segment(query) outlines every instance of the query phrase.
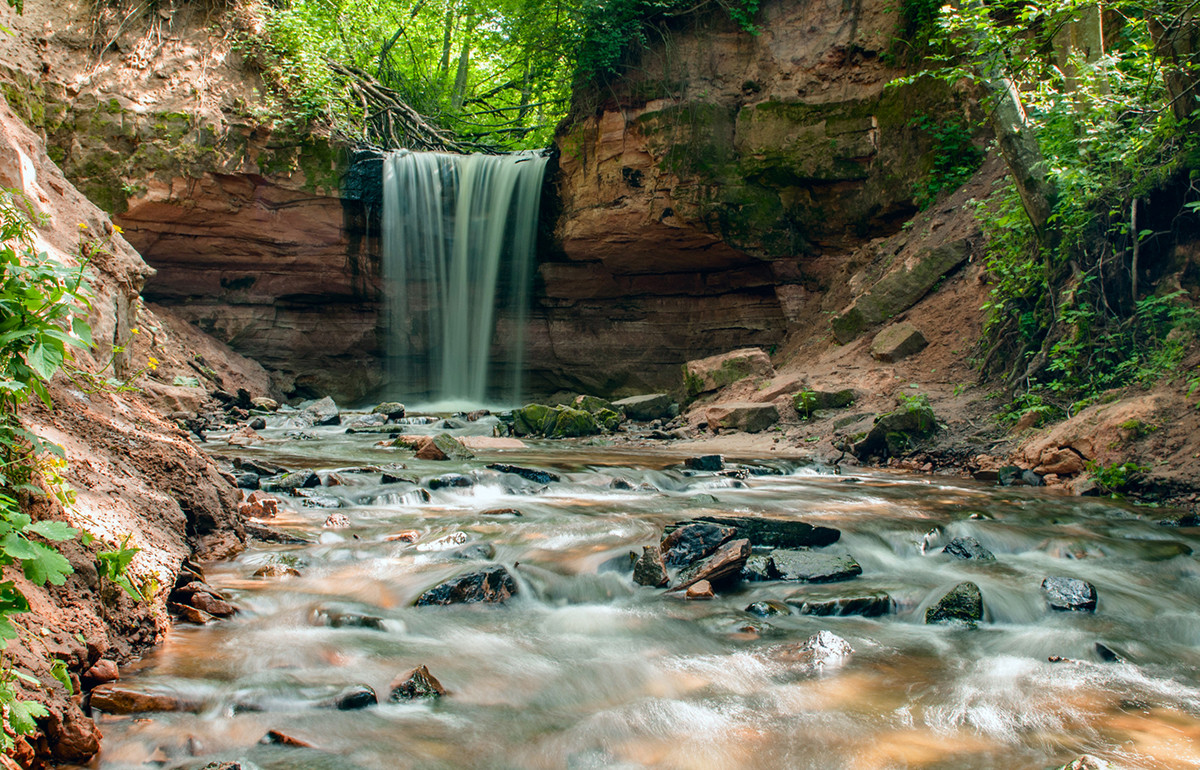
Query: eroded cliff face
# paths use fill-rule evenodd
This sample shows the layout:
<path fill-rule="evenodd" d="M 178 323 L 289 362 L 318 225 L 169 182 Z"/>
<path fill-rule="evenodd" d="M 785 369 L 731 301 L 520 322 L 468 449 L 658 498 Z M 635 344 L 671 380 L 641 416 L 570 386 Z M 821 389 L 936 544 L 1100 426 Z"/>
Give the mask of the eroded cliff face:
<path fill-rule="evenodd" d="M 346 401 L 359 398 L 380 384 L 378 232 L 369 228 L 368 209 L 344 180 L 351 160 L 347 149 L 302 128 L 272 133 L 254 114 L 261 106 L 260 82 L 232 45 L 239 35 L 253 35 L 259 19 L 236 4 L 224 9 L 204 3 L 177 4 L 103 25 L 104 7 L 34 0 L 18 16 L 6 8 L 0 20 L 17 34 L 0 42 L 0 67 L 6 72 L 4 94 L 22 118 L 46 139 L 49 154 L 77 187 L 116 219 L 128 240 L 157 271 L 146 280 L 145 298 L 163 305 L 278 373 L 275 383 L 287 392 L 332 394 Z M 111 48 L 99 53 L 102 43 L 115 34 Z"/>
<path fill-rule="evenodd" d="M 898 22 L 894 4 L 873 1 L 779 0 L 762 4 L 758 35 L 748 35 L 717 15 L 672 32 L 616 82 L 580 97 L 575 119 L 557 138 L 561 171 L 557 182 L 563 210 L 556 231 L 562 254 L 541 264 L 543 330 L 531 360 L 545 364 L 547 381 L 571 379 L 575 387 L 624 390 L 676 384 L 681 361 L 746 345 L 772 347 L 809 320 L 836 270 L 837 259 L 871 238 L 893 233 L 914 212 L 913 187 L 931 165 L 929 141 L 911 123 L 917 113 L 959 109 L 942 87 L 934 85 L 887 86 L 902 73 L 886 63 Z M 570 363 L 558 350 L 571 350 Z"/>

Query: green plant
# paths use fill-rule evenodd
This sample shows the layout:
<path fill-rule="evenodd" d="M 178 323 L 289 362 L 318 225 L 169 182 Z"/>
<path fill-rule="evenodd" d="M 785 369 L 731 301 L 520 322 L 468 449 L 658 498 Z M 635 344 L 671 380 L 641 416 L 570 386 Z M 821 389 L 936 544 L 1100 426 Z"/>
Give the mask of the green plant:
<path fill-rule="evenodd" d="M 806 389 L 796 393 L 793 397 L 793 403 L 801 419 L 807 420 L 811 418 L 819 403 L 819 398 L 817 392 Z"/>
<path fill-rule="evenodd" d="M 1017 395 L 1008 406 L 1000 411 L 997 416 L 1000 422 L 1011 425 L 1016 424 L 1029 417 L 1033 417 L 1032 427 L 1040 426 L 1048 420 L 1056 419 L 1063 416 L 1063 410 L 1054 404 L 1045 402 L 1042 393 L 1032 392 L 1025 392 Z"/>
<path fill-rule="evenodd" d="M 1103 466 L 1093 462 L 1089 462 L 1086 467 L 1100 485 L 1110 493 L 1119 493 L 1140 482 L 1141 476 L 1151 470 L 1149 466 L 1144 466 L 1131 462 Z"/>
<path fill-rule="evenodd" d="M 971 131 L 963 118 L 936 119 L 922 112 L 910 121 L 910 127 L 925 135 L 930 140 L 933 159 L 928 175 L 914 186 L 914 202 L 922 211 L 933 205 L 944 192 L 955 190 L 973 176 L 983 162 L 984 154 L 972 141 Z"/>

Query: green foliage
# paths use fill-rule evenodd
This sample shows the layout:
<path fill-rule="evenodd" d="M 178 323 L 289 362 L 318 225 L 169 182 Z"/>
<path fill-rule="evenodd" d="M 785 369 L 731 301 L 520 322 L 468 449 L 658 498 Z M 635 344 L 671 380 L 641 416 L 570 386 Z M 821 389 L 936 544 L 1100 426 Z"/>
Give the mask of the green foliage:
<path fill-rule="evenodd" d="M 910 125 L 928 137 L 932 144 L 933 164 L 927 177 L 916 185 L 914 191 L 914 201 L 922 211 L 935 204 L 943 192 L 953 191 L 970 179 L 982 164 L 984 153 L 973 144 L 971 132 L 962 118 L 938 120 L 924 113 L 912 118 Z"/>
<path fill-rule="evenodd" d="M 1002 423 L 1014 425 L 1032 414 L 1035 418 L 1030 427 L 1037 427 L 1048 421 L 1063 417 L 1063 410 L 1052 403 L 1047 403 L 1040 392 L 1025 392 L 1017 395 L 1008 406 L 1000 411 L 997 417 Z"/>
<path fill-rule="evenodd" d="M 819 398 L 817 393 L 811 390 L 806 389 L 796 393 L 793 397 L 793 403 L 801 419 L 807 420 L 811 418 L 819 403 Z"/>
<path fill-rule="evenodd" d="M 1124 491 L 1137 484 L 1143 475 L 1151 470 L 1148 466 L 1144 466 L 1131 462 L 1103 466 L 1090 461 L 1087 465 L 1087 470 L 1092 473 L 1097 483 L 1110 493 L 1118 493 Z"/>

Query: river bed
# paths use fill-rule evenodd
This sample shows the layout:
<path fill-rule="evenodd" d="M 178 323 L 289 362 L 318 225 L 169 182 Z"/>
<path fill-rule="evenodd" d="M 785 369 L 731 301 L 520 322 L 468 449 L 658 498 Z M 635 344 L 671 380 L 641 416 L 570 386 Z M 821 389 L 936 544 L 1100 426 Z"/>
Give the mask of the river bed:
<path fill-rule="evenodd" d="M 123 673 L 122 684 L 175 695 L 199 706 L 189 712 L 97 717 L 105 738 L 99 768 L 198 768 L 216 760 L 240 760 L 261 768 L 656 768 L 703 769 L 888 768 L 1050 768 L 1087 753 L 1128 768 L 1196 768 L 1200 763 L 1200 543 L 1197 531 L 1159 526 L 1155 515 L 1118 501 L 1066 497 L 1035 489 L 1000 488 L 953 478 L 832 469 L 773 458 L 725 458 L 745 479 L 683 469 L 679 450 L 548 442 L 459 462 L 416 462 L 407 452 L 375 446 L 382 437 L 320 427 L 302 441 L 280 426 L 263 431 L 269 443 L 241 449 L 213 442 L 210 451 L 316 470 L 343 483 L 315 489 L 317 503 L 292 500 L 270 524 L 307 542 L 254 545 L 235 560 L 207 566 L 207 580 L 241 608 L 232 619 L 197 627 L 178 623 L 161 649 Z M 659 540 L 665 525 L 703 515 L 766 516 L 830 526 L 843 533 L 831 550 L 853 554 L 862 576 L 841 583 L 744 582 L 704 602 L 636 584 L 613 560 Z M 421 592 L 485 562 L 506 565 L 518 583 L 518 594 L 503 605 L 412 606 Z M 925 624 L 925 611 L 962 580 L 979 585 L 987 614 L 979 626 Z M 880 617 L 820 617 L 794 612 L 799 601 L 886 590 L 896 611 Z M 1052 611 L 1039 585 L 1046 576 L 1078 577 L 1095 585 L 1100 600 L 1094 613 Z M 854 653 L 824 666 L 801 665 L 779 651 L 824 630 L 848 641 Z M 424 664 L 449 692 L 440 699 L 388 703 L 393 677 Z M 346 712 L 319 705 L 355 684 L 374 688 L 380 705 Z M 956 536 L 971 536 L 996 555 L 994 561 L 961 561 L 940 552 Z M 494 461 L 550 470 L 562 480 L 544 485 L 484 467 Z M 792 599 L 790 614 L 760 617 L 745 610 L 753 602 Z M 431 478 L 449 472 L 471 476 L 472 487 L 429 490 Z M 376 627 L 330 627 L 328 618 L 339 613 L 381 618 Z M 253 573 L 270 562 L 293 566 L 301 577 L 256 578 Z M 458 548 L 481 543 L 495 548 L 485 561 L 455 558 Z M 259 744 L 270 729 L 301 739 L 311 747 Z M 330 513 L 345 514 L 350 528 L 323 528 Z M 382 470 L 416 481 L 381 484 Z M 418 533 L 414 543 L 387 539 L 409 529 Z M 1121 657 L 1106 663 L 1097 642 Z"/>

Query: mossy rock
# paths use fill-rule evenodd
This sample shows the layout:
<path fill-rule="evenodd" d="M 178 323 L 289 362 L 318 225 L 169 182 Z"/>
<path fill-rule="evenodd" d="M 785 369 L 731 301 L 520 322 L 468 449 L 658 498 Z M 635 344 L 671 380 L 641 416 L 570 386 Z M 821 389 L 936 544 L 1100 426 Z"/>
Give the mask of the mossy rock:
<path fill-rule="evenodd" d="M 518 436 L 544 435 L 547 427 L 556 416 L 556 408 L 543 404 L 530 404 L 513 411 L 513 433 Z"/>
<path fill-rule="evenodd" d="M 972 626 L 983 619 L 983 602 L 979 587 L 972 582 L 967 581 L 957 585 L 934 605 L 926 611 L 925 618 L 927 624 L 958 622 L 966 623 Z"/>
<path fill-rule="evenodd" d="M 614 407 L 611 401 L 595 396 L 589 395 L 580 395 L 575 398 L 572 403 L 573 407 L 596 415 L 602 411 L 614 411 Z"/>
<path fill-rule="evenodd" d="M 839 391 L 826 391 L 804 390 L 793 395 L 792 399 L 794 407 L 800 416 L 806 419 L 816 412 L 822 410 L 847 408 L 853 405 L 858 398 L 858 393 L 852 389 L 844 389 Z"/>
<path fill-rule="evenodd" d="M 604 430 L 608 432 L 613 432 L 619 427 L 623 419 L 621 414 L 611 409 L 602 409 L 594 413 L 594 417 Z"/>
<path fill-rule="evenodd" d="M 565 438 L 601 434 L 601 428 L 596 419 L 591 413 L 581 410 L 568 407 L 559 407 L 558 413 L 544 432 L 546 438 Z"/>
<path fill-rule="evenodd" d="M 911 449 L 918 441 L 931 435 L 938 430 L 936 418 L 927 398 L 922 395 L 908 400 L 901 408 L 877 417 L 870 431 L 853 445 L 852 452 L 861 459 L 876 456 L 888 457 L 901 455 Z"/>

